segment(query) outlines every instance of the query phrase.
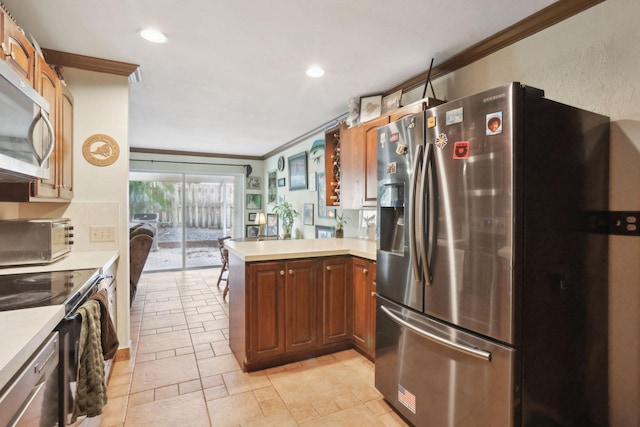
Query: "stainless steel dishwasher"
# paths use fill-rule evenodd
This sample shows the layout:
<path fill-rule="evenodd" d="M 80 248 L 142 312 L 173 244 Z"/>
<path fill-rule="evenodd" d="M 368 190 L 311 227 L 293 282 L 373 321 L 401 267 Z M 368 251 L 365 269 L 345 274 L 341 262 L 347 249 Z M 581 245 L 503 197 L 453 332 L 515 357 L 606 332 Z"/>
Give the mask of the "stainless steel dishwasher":
<path fill-rule="evenodd" d="M 59 339 L 58 332 L 53 332 L 48 338 L 3 390 L 0 399 L 0 426 L 15 426 L 38 425 L 46 427 L 58 425 L 58 413 L 59 399 L 58 386 Z"/>

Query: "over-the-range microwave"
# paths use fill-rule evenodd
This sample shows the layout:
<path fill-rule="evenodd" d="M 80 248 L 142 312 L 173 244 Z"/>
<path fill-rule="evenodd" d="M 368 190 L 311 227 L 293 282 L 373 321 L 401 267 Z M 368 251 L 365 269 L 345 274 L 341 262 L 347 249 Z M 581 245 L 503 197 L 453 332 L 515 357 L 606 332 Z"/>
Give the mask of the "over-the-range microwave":
<path fill-rule="evenodd" d="M 55 146 L 55 133 L 49 118 L 50 105 L 4 61 L 0 61 L 0 182 L 22 182 L 49 177 L 49 158 Z"/>

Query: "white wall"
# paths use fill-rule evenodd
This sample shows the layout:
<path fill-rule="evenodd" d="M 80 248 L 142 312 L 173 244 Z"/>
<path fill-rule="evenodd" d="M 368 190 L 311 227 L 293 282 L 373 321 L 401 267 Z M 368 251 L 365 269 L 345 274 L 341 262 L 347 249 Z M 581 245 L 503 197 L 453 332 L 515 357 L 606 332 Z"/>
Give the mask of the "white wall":
<path fill-rule="evenodd" d="M 277 195 L 278 199 L 282 198 L 293 205 L 301 214 L 294 222 L 294 226 L 292 230 L 292 238 L 302 238 L 311 239 L 315 238 L 315 225 L 336 227 L 335 219 L 330 218 L 318 218 L 318 194 L 317 187 L 300 190 L 289 191 L 289 175 L 288 158 L 302 152 L 306 152 L 308 172 L 317 174 L 325 172 L 325 150 L 312 157 L 309 152 L 314 141 L 319 140 L 324 140 L 324 132 L 318 132 L 284 151 L 265 160 L 264 167 L 263 183 L 269 182 L 267 173 L 277 171 L 277 179 L 285 178 L 285 187 L 277 187 Z M 355 210 L 342 210 L 338 209 L 338 213 L 343 212 L 349 221 L 344 228 L 344 237 L 358 237 L 358 228 L 359 212 Z M 302 219 L 303 204 L 313 204 L 314 216 L 314 225 L 304 225 Z M 277 160 L 282 155 L 285 160 L 285 168 L 282 172 L 277 170 Z M 266 212 L 272 213 L 272 205 L 266 205 Z M 267 191 L 265 187 L 263 198 L 267 200 Z"/>

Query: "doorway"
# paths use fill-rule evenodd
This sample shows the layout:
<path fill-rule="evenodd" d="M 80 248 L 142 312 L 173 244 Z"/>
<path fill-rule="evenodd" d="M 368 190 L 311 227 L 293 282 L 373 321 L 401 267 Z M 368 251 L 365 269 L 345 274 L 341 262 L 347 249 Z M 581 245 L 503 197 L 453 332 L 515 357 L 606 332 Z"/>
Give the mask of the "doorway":
<path fill-rule="evenodd" d="M 221 265 L 217 239 L 224 236 L 236 236 L 235 229 L 241 228 L 242 216 L 236 214 L 236 207 L 242 209 L 242 204 L 237 199 L 242 197 L 239 184 L 243 179 L 232 175 L 200 175 L 179 173 L 139 172 L 129 172 L 129 201 L 130 223 L 146 222 L 157 228 L 152 248 L 143 271 L 179 270 L 184 269 L 216 267 Z"/>

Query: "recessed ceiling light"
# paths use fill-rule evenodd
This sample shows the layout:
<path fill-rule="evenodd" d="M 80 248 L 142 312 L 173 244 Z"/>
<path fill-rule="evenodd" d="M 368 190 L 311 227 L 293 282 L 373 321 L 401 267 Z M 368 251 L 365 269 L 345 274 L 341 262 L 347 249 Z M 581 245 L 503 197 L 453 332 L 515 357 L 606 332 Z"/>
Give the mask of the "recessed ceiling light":
<path fill-rule="evenodd" d="M 317 78 L 322 77 L 325 73 L 325 71 L 319 66 L 315 65 L 310 67 L 306 70 L 306 75 L 313 78 Z"/>
<path fill-rule="evenodd" d="M 164 43 L 169 39 L 161 32 L 153 28 L 147 28 L 140 31 L 140 35 L 146 40 L 155 43 Z"/>

